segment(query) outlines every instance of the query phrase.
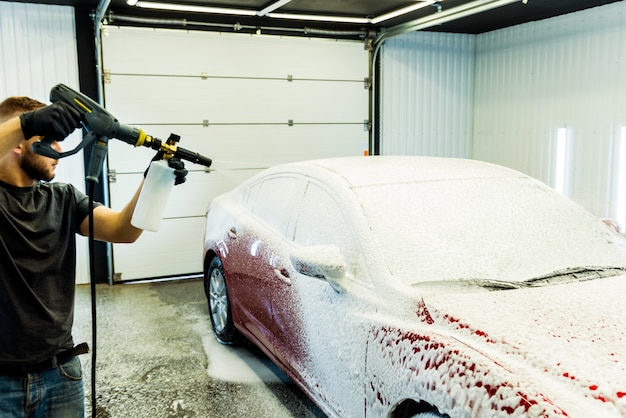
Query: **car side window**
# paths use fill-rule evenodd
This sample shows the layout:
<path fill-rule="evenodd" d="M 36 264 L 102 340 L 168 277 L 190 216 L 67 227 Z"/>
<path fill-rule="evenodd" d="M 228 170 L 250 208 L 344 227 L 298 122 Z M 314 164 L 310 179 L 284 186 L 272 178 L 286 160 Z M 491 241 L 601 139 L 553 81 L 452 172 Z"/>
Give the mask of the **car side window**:
<path fill-rule="evenodd" d="M 254 185 L 250 191 L 248 199 L 245 206 L 262 222 L 275 231 L 284 236 L 286 233 L 290 218 L 299 189 L 299 180 L 294 177 L 288 177 L 280 176 L 278 177 L 272 177 Z"/>
<path fill-rule="evenodd" d="M 338 246 L 348 261 L 353 258 L 356 252 L 356 245 L 353 240 L 349 225 L 335 199 L 325 190 L 317 184 L 309 182 L 308 184 L 295 221 L 294 243 L 302 246 L 334 244 Z"/>
<path fill-rule="evenodd" d="M 246 188 L 245 193 L 241 196 L 241 203 L 248 211 L 252 212 L 252 208 L 253 208 L 256 197 L 261 186 L 262 182 L 257 182 Z"/>

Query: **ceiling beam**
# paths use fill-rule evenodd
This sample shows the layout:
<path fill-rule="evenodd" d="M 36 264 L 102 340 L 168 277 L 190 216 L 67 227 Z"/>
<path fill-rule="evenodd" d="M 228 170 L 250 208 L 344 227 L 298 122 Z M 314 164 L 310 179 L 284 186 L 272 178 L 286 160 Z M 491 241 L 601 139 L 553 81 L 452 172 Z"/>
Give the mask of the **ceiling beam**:
<path fill-rule="evenodd" d="M 398 25 L 390 28 L 380 34 L 376 41 L 378 45 L 390 37 L 409 32 L 421 30 L 483 12 L 496 8 L 520 1 L 521 0 L 477 0 L 472 2 L 443 11 L 437 12 L 433 14 L 404 23 Z M 527 3 L 522 0 L 522 3 Z"/>
<path fill-rule="evenodd" d="M 293 0 L 279 0 L 269 5 L 263 9 L 257 12 L 257 15 L 261 17 L 265 16 L 283 6 L 288 3 L 292 1 Z"/>

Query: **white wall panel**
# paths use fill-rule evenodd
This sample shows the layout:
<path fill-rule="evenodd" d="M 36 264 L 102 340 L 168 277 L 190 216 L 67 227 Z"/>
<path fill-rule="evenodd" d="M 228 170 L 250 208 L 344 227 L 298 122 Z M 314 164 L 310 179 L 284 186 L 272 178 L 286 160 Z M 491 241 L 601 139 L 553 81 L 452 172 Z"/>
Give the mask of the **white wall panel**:
<path fill-rule="evenodd" d="M 77 58 L 75 36 L 74 12 L 72 7 L 6 2 L 0 1 L 0 66 L 2 73 L 0 80 L 0 94 L 4 98 L 15 95 L 27 95 L 48 103 L 48 94 L 51 87 L 59 82 L 77 83 Z"/>
<path fill-rule="evenodd" d="M 420 32 L 403 35 L 387 41 L 383 50 L 381 145 L 383 153 L 417 154 L 470 157 L 493 162 L 520 170 L 551 185 L 555 183 L 557 129 L 566 127 L 569 144 L 566 160 L 565 194 L 581 204 L 597 216 L 616 217 L 618 161 L 617 155 L 620 130 L 626 123 L 626 29 L 626 2 L 622 1 L 546 20 L 528 23 L 475 36 Z"/>
<path fill-rule="evenodd" d="M 260 170 L 282 162 L 335 156 L 360 155 L 368 148 L 368 131 L 364 128 L 368 113 L 368 93 L 364 81 L 368 74 L 368 53 L 360 42 L 138 28 L 110 26 L 103 31 L 103 66 L 106 75 L 105 102 L 107 109 L 124 123 L 141 127 L 149 134 L 165 140 L 171 132 L 181 135 L 180 146 L 203 154 L 213 159 L 213 165 L 208 173 L 202 167 L 187 163 L 190 174 L 185 185 L 175 187 L 166 207 L 161 231 L 147 234 L 151 239 L 141 239 L 132 246 L 114 245 L 114 270 L 123 280 L 202 272 L 202 242 L 188 234 L 173 233 L 178 223 L 183 230 L 191 224 L 201 232 L 207 205 L 213 197 L 232 188 Z M 110 186 L 112 208 L 120 208 L 129 200 L 154 152 L 146 149 L 134 150 L 120 141 L 110 141 L 108 167 L 115 172 L 117 181 Z M 184 264 L 171 258 L 171 247 L 186 255 Z M 144 264 L 140 261 L 149 253 L 151 262 Z"/>
<path fill-rule="evenodd" d="M 78 87 L 78 61 L 77 57 L 74 12 L 73 7 L 9 2 L 0 1 L 0 101 L 10 96 L 28 96 L 49 104 L 49 90 L 59 82 Z M 72 183 L 84 192 L 84 173 L 82 153 L 61 161 L 57 168 L 55 181 Z M 86 238 L 77 237 L 77 282 L 86 284 L 89 280 L 89 264 Z M 61 144 L 66 149 L 74 148 L 81 141 L 81 133 L 77 131 Z"/>
<path fill-rule="evenodd" d="M 623 58 L 626 54 L 626 2 L 622 1 L 580 12 L 478 35 L 476 42 L 476 82 L 474 132 L 474 157 L 512 167 L 552 185 L 555 180 L 555 148 L 557 129 L 563 127 L 567 129 L 570 146 L 566 161 L 565 194 L 580 203 L 597 216 L 614 217 L 617 171 L 615 149 L 621 127 L 626 125 L 626 62 Z"/>
<path fill-rule="evenodd" d="M 427 32 L 412 32 L 390 39 L 384 44 L 382 52 L 381 109 L 381 154 L 407 154 L 454 157 L 471 157 L 471 149 L 474 64 L 474 37 L 470 35 Z"/>

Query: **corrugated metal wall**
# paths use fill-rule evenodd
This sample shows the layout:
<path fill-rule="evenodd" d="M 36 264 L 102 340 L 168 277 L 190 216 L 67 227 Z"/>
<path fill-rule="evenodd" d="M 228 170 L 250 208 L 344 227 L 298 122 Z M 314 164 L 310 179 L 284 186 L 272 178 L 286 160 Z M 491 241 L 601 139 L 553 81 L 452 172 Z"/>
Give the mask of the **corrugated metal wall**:
<path fill-rule="evenodd" d="M 396 154 L 463 157 L 471 157 L 472 114 L 474 69 L 474 37 L 470 35 L 427 32 L 415 32 L 389 39 L 383 46 L 381 57 L 381 154 Z"/>
<path fill-rule="evenodd" d="M 0 101 L 10 96 L 28 96 L 49 104 L 49 93 L 51 88 L 59 82 L 78 88 L 78 64 L 74 15 L 73 7 L 6 2 L 0 1 Z M 82 155 L 76 155 L 65 160 L 58 166 L 56 179 L 76 184 L 79 188 L 84 188 L 83 162 Z M 71 150 L 81 139 L 81 132 L 76 132 L 62 144 L 63 148 Z"/>
<path fill-rule="evenodd" d="M 2 71 L 0 78 L 0 98 L 15 95 L 28 95 L 47 102 L 50 88 L 58 82 L 78 84 L 78 70 L 74 16 L 74 7 L 7 2 L 0 1 L 0 67 Z"/>
<path fill-rule="evenodd" d="M 74 11 L 73 7 L 7 2 L 0 1 L 0 101 L 10 96 L 29 96 L 45 103 L 49 103 L 49 93 L 51 88 L 59 82 L 78 88 L 78 65 Z M 63 160 L 57 168 L 55 180 L 72 183 L 84 191 L 84 173 L 82 153 Z M 85 283 L 89 281 L 89 276 L 86 239 L 78 237 L 77 281 Z M 81 133 L 77 131 L 61 144 L 64 149 L 72 149 L 81 139 Z"/>
<path fill-rule="evenodd" d="M 565 194 L 598 216 L 614 217 L 618 170 L 616 146 L 619 139 L 621 127 L 626 125 L 626 20 L 626 1 L 563 16 L 478 35 L 476 45 L 476 88 L 474 114 L 474 158 L 498 163 L 517 169 L 554 186 L 556 179 L 556 141 L 558 128 L 566 128 L 568 146 L 565 158 Z"/>
<path fill-rule="evenodd" d="M 618 143 L 621 129 L 626 122 L 626 3 L 624 1 L 537 22 L 533 22 L 479 35 L 458 35 L 420 32 L 407 34 L 388 40 L 382 52 L 381 147 L 384 154 L 413 154 L 469 157 L 498 163 L 524 172 L 552 186 L 556 180 L 556 145 L 558 128 L 565 128 L 568 144 L 565 159 L 564 193 L 597 216 L 615 218 L 618 189 Z"/>

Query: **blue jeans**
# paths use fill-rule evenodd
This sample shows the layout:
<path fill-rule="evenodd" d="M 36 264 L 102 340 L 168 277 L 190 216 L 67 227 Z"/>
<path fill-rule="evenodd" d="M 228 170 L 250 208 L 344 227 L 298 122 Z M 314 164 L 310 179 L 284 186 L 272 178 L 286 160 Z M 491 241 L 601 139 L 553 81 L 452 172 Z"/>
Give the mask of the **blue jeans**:
<path fill-rule="evenodd" d="M 0 418 L 84 418 L 84 394 L 81 363 L 77 356 L 73 358 L 57 366 L 38 373 L 34 373 L 23 376 L 9 376 L 3 375 L 0 369 Z"/>

